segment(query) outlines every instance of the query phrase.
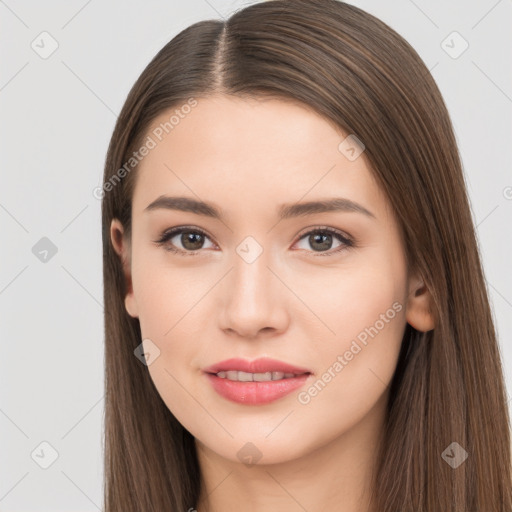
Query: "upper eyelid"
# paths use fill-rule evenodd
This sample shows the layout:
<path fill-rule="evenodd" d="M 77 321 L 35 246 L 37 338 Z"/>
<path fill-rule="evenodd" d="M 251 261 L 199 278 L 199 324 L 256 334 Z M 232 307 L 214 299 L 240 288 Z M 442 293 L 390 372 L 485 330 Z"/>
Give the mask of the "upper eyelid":
<path fill-rule="evenodd" d="M 322 231 L 328 231 L 350 240 L 354 240 L 352 236 L 342 230 L 333 227 L 322 225 L 316 225 L 312 226 L 302 229 L 296 237 L 301 237 L 311 232 Z"/>

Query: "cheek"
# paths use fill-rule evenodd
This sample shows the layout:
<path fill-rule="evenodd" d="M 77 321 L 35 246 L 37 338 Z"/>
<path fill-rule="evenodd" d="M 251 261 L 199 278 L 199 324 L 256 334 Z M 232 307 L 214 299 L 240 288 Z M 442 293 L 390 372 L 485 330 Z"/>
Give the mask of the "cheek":
<path fill-rule="evenodd" d="M 367 382 L 369 376 L 380 385 L 379 379 L 387 384 L 395 368 L 405 327 L 405 316 L 406 264 L 400 252 L 391 246 L 377 245 L 373 249 L 369 247 L 347 260 L 345 264 L 323 275 L 317 275 L 313 281 L 303 280 L 300 287 L 302 296 L 308 298 L 307 304 L 318 316 L 322 323 L 323 336 L 319 336 L 316 348 L 322 372 L 332 367 L 340 355 L 343 357 L 343 371 L 335 374 L 344 375 L 342 379 L 349 388 L 357 385 L 363 377 Z M 376 375 L 371 375 L 372 369 Z"/>
<path fill-rule="evenodd" d="M 339 401 L 354 412 L 358 410 L 362 413 L 372 406 L 384 391 L 394 373 L 406 324 L 404 299 L 406 287 L 406 271 L 405 262 L 397 252 L 375 251 L 364 262 L 360 260 L 357 264 L 343 269 L 338 278 L 338 284 L 331 281 L 329 292 L 317 306 L 324 313 L 322 319 L 336 333 L 329 336 L 331 342 L 326 344 L 322 342 L 318 347 L 321 360 L 321 374 L 318 389 L 324 389 L 323 383 L 327 382 L 322 398 L 317 399 L 317 405 Z"/>
<path fill-rule="evenodd" d="M 324 439 L 330 439 L 352 428 L 372 411 L 384 406 L 385 393 L 395 371 L 405 327 L 405 310 L 400 292 L 400 283 L 396 283 L 391 276 L 383 279 L 377 271 L 361 274 L 352 271 L 350 279 L 343 280 L 343 290 L 329 296 L 333 301 L 324 303 L 324 321 L 337 333 L 324 338 L 316 345 L 317 363 L 317 373 L 309 386 L 302 389 L 296 396 L 299 409 L 296 415 L 297 427 L 305 431 L 316 418 L 324 418 L 322 426 Z"/>
<path fill-rule="evenodd" d="M 176 329 L 179 329 L 180 323 L 187 321 L 194 308 L 200 301 L 205 292 L 204 280 L 197 279 L 197 273 L 188 271 L 166 264 L 159 252 L 164 250 L 160 249 L 156 251 L 140 251 L 134 265 L 133 272 L 133 288 L 139 314 L 142 336 L 151 338 L 152 336 L 165 340 L 171 339 Z"/>
<path fill-rule="evenodd" d="M 148 366 L 148 370 L 157 390 L 169 409 L 178 417 L 186 416 L 187 406 L 190 407 L 190 393 L 195 396 L 196 381 L 191 373 L 191 363 L 200 350 L 200 340 L 205 337 L 202 333 L 204 322 L 201 322 L 201 300 L 208 288 L 203 281 L 192 277 L 193 273 L 145 263 L 133 275 L 133 285 L 139 313 L 139 318 L 142 340 L 149 339 L 158 349 L 158 357 Z"/>
<path fill-rule="evenodd" d="M 355 273 L 345 281 L 343 292 L 335 300 L 336 307 L 331 307 L 332 322 L 334 322 L 334 329 L 341 342 L 358 338 L 364 343 L 365 337 L 369 330 L 376 334 L 374 327 L 380 332 L 386 332 L 385 336 L 391 335 L 397 323 L 400 323 L 401 313 L 403 309 L 401 287 L 397 285 L 392 276 L 383 269 L 383 271 Z"/>
<path fill-rule="evenodd" d="M 384 321 L 391 320 L 393 324 L 400 323 L 395 321 L 401 309 L 405 309 L 403 302 L 405 286 L 405 268 L 398 259 L 387 258 L 383 252 L 375 253 L 363 258 L 355 257 L 337 268 L 330 268 L 328 272 L 304 275 L 297 281 L 296 289 L 300 290 L 300 297 L 314 314 L 309 316 L 316 322 L 315 317 L 320 321 L 325 334 L 320 339 L 320 343 L 325 342 L 342 347 L 377 322 L 380 331 L 384 325 L 379 321 L 384 314 Z"/>

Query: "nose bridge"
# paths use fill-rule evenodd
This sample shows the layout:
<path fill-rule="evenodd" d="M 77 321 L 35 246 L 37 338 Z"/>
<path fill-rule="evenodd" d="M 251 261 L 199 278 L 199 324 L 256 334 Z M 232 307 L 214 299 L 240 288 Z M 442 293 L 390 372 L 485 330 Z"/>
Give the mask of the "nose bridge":
<path fill-rule="evenodd" d="M 233 258 L 233 267 L 231 279 L 232 291 L 231 296 L 235 299 L 246 302 L 248 307 L 253 301 L 258 301 L 260 305 L 270 302 L 271 298 L 274 294 L 269 293 L 273 289 L 272 281 L 274 277 L 268 267 L 272 268 L 271 255 L 271 251 L 263 247 L 263 243 L 258 242 L 253 236 L 247 236 L 235 249 L 236 253 Z"/>
<path fill-rule="evenodd" d="M 256 335 L 259 330 L 271 327 L 279 330 L 283 327 L 278 323 L 284 320 L 283 308 L 282 285 L 270 269 L 272 269 L 272 252 L 263 247 L 254 237 L 248 236 L 235 249 L 232 261 L 232 269 L 227 278 L 222 291 L 225 295 L 220 302 L 223 306 L 223 310 L 220 315 L 222 328 L 234 330 L 246 336 Z"/>

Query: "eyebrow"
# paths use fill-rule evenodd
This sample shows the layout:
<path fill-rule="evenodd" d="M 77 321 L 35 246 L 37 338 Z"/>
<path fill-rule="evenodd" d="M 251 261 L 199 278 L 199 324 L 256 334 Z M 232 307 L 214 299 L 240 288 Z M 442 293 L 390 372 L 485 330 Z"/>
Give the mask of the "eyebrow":
<path fill-rule="evenodd" d="M 344 198 L 331 198 L 327 199 L 291 204 L 284 204 L 279 207 L 278 211 L 278 215 L 281 220 L 302 216 L 328 212 L 356 212 L 375 219 L 375 215 L 370 211 L 361 205 L 351 200 Z M 219 209 L 210 203 L 201 201 L 188 197 L 174 197 L 162 195 L 147 206 L 144 211 L 150 211 L 158 209 L 165 209 L 183 211 L 205 216 L 220 220 L 222 220 L 222 215 Z"/>

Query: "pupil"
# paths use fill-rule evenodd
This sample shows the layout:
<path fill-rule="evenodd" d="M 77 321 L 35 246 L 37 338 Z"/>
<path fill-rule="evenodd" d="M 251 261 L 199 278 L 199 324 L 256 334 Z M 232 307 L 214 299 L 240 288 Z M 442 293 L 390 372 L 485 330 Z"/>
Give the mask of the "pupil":
<path fill-rule="evenodd" d="M 201 239 L 202 235 L 198 233 L 193 233 L 189 232 L 187 233 L 183 233 L 182 236 L 182 243 L 184 247 L 189 249 L 192 250 L 196 250 L 201 248 L 201 243 L 202 243 Z M 186 245 L 191 242 L 192 246 L 192 247 Z M 193 246 L 195 242 L 199 246 Z"/>
<path fill-rule="evenodd" d="M 318 238 L 323 239 L 323 240 L 320 245 L 321 245 L 320 249 L 329 249 L 331 241 L 332 235 L 328 234 L 325 235 L 321 234 L 315 234 L 310 236 L 310 242 L 312 247 L 316 250 L 315 247 L 315 242 L 316 244 Z"/>

